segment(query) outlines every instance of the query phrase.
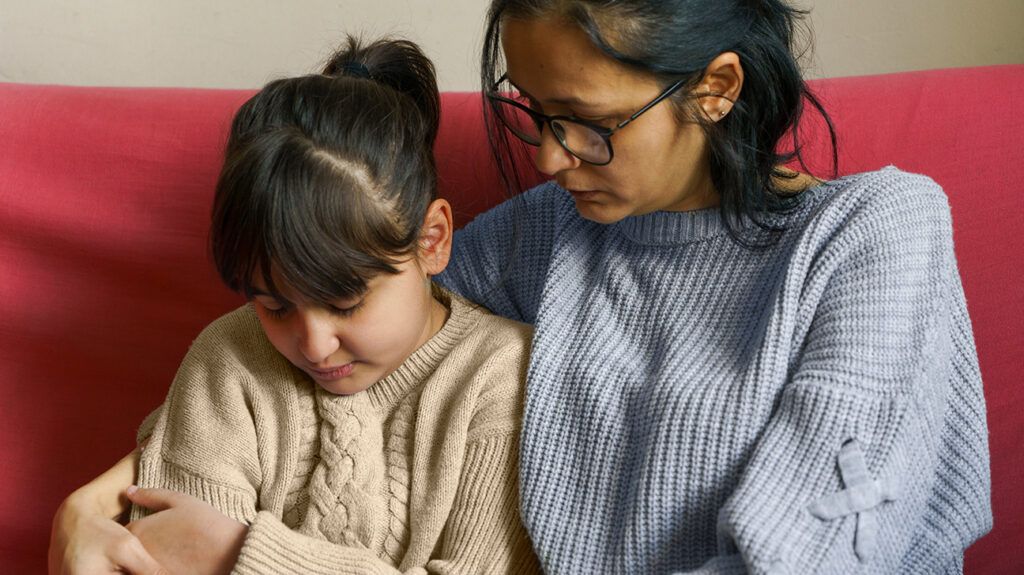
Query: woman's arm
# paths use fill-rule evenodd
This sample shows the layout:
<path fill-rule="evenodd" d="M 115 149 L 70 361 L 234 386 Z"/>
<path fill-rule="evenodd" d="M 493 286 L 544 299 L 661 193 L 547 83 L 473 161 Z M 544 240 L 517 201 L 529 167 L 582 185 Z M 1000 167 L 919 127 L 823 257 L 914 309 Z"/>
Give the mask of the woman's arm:
<path fill-rule="evenodd" d="M 955 571 L 965 548 L 990 528 L 988 457 L 984 399 L 970 327 L 952 248 L 948 203 L 937 186 L 918 177 L 914 189 L 879 189 L 863 198 L 821 251 L 815 252 L 806 281 L 792 295 L 806 311 L 792 328 L 799 346 L 791 374 L 776 404 L 775 412 L 750 456 L 738 486 L 724 506 L 719 519 L 719 556 L 697 572 L 712 573 L 744 568 L 752 573 L 935 572 Z"/>
<path fill-rule="evenodd" d="M 70 495 L 67 499 L 79 504 L 79 508 L 90 508 L 105 517 L 112 519 L 118 519 L 125 513 L 128 507 L 128 501 L 124 491 L 134 483 L 142 447 L 137 447 L 99 476 Z"/>
<path fill-rule="evenodd" d="M 138 539 L 117 521 L 127 510 L 126 490 L 135 480 L 140 451 L 139 447 L 120 460 L 111 468 L 67 497 L 58 508 L 53 521 L 48 557 L 50 575 L 86 573 L 113 573 L 125 570 L 131 573 L 154 574 L 163 572 L 161 567 L 142 546 Z"/>

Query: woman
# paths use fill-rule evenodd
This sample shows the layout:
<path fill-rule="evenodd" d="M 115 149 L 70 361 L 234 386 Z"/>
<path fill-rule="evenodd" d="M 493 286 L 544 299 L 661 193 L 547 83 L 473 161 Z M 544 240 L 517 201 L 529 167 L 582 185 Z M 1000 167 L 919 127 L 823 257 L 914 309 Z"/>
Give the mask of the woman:
<path fill-rule="evenodd" d="M 517 140 L 535 146 L 534 165 L 553 180 L 478 218 L 456 236 L 453 262 L 443 280 L 449 287 L 503 315 L 536 325 L 522 437 L 521 490 L 524 522 L 547 572 L 657 572 L 940 573 L 961 571 L 963 549 L 991 527 L 983 392 L 952 247 L 949 205 L 935 182 L 891 168 L 823 183 L 779 167 L 790 158 L 775 151 L 810 99 L 793 58 L 792 35 L 799 13 L 779 1 L 570 2 L 549 0 L 494 0 L 489 16 L 483 70 L 501 152 Z"/>
<path fill-rule="evenodd" d="M 795 62 L 792 34 L 801 14 L 780 0 L 603 2 L 579 0 L 494 0 L 489 11 L 483 70 L 496 148 L 509 181 L 517 181 L 513 160 L 520 141 L 535 146 L 533 161 L 552 180 L 483 215 L 456 235 L 452 264 L 440 281 L 499 314 L 535 324 L 520 458 L 522 517 L 543 565 L 548 572 L 960 573 L 963 550 L 991 527 L 984 401 L 971 332 L 953 252 L 949 208 L 942 191 L 931 180 L 891 168 L 826 182 L 780 167 L 793 157 L 776 151 L 810 98 Z M 103 491 L 111 500 L 131 475 L 130 459 Z M 97 514 L 70 513 L 97 522 Z"/>

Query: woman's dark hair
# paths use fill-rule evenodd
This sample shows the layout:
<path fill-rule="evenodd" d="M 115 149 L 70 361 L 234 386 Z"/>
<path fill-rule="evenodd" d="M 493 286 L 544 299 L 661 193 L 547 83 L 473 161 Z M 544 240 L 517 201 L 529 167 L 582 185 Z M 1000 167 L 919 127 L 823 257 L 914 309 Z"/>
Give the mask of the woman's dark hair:
<path fill-rule="evenodd" d="M 794 206 L 794 196 L 779 188 L 780 178 L 792 177 L 778 167 L 795 159 L 807 171 L 801 152 L 798 129 L 806 101 L 822 115 L 829 132 L 832 155 L 832 177 L 837 171 L 838 159 L 835 134 L 828 115 L 802 79 L 796 56 L 795 35 L 799 22 L 806 13 L 777 0 L 492 0 L 487 18 L 482 65 L 482 82 L 485 90 L 490 89 L 502 74 L 501 24 L 506 19 L 562 18 L 569 25 L 578 25 L 603 52 L 623 64 L 653 75 L 665 87 L 683 78 L 688 81 L 675 100 L 680 117 L 700 123 L 708 139 L 711 179 L 720 196 L 720 210 L 732 236 L 749 244 L 739 232 L 743 219 L 748 219 L 767 229 L 775 229 L 765 216 Z M 738 54 L 745 74 L 741 93 L 728 115 L 715 123 L 682 103 L 702 95 L 693 93 L 711 60 L 727 50 Z M 491 146 L 510 191 L 515 192 L 522 188 L 517 147 L 485 103 Z M 780 151 L 780 143 L 789 133 L 793 144 Z"/>
<path fill-rule="evenodd" d="M 364 45 L 352 37 L 330 60 L 322 74 L 277 80 L 268 84 L 240 108 L 233 121 L 213 204 L 210 241 L 213 258 L 221 278 L 230 288 L 252 298 L 255 278 L 260 277 L 272 295 L 281 295 L 270 274 L 273 268 L 282 280 L 312 301 L 324 303 L 363 294 L 369 279 L 382 272 L 397 273 L 395 265 L 415 249 L 426 210 L 436 195 L 436 171 L 432 149 L 439 125 L 440 102 L 433 65 L 415 44 L 400 40 L 382 40 Z"/>

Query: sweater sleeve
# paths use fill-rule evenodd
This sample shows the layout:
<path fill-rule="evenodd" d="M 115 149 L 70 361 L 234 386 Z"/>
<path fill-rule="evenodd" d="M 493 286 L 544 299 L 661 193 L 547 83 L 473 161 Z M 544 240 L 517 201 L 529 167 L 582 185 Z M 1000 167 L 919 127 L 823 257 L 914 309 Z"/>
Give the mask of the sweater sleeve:
<path fill-rule="evenodd" d="M 984 401 L 971 330 L 952 247 L 952 233 L 946 197 L 931 180 L 903 175 L 917 181 L 908 193 L 876 192 L 858 200 L 845 221 L 828 226 L 830 237 L 815 253 L 796 254 L 808 260 L 804 286 L 783 291 L 796 293 L 795 341 L 803 342 L 794 352 L 790 373 L 770 420 L 719 517 L 719 555 L 700 569 L 699 573 L 753 572 L 758 573 L 946 572 L 957 571 L 965 548 L 991 528 L 987 437 Z"/>
<path fill-rule="evenodd" d="M 247 389 L 246 378 L 238 368 L 236 353 L 242 346 L 248 347 L 249 341 L 239 341 L 239 320 L 246 317 L 244 313 L 236 311 L 216 321 L 204 330 L 192 344 L 173 381 L 164 404 L 149 419 L 149 443 L 143 450 L 139 465 L 137 482 L 142 487 L 170 489 L 199 498 L 236 520 L 247 523 L 256 517 L 257 496 L 262 476 L 257 448 L 256 429 L 250 409 L 253 399 Z M 148 510 L 132 507 L 132 521 L 148 514 Z"/>
<path fill-rule="evenodd" d="M 163 403 L 144 418 L 137 431 L 136 436 L 136 442 L 140 446 L 148 442 L 153 432 L 155 426 L 160 417 L 163 407 Z"/>
<path fill-rule="evenodd" d="M 426 565 L 404 565 L 398 570 L 365 548 L 348 547 L 304 535 L 289 529 L 271 513 L 261 512 L 253 523 L 234 569 L 239 575 L 258 575 L 264 573 L 296 573 L 323 574 L 348 573 L 421 575 L 426 574 L 539 573 L 539 566 L 518 515 L 516 436 L 507 434 L 478 440 L 467 446 L 466 459 L 453 507 L 437 549 Z"/>
<path fill-rule="evenodd" d="M 521 194 L 480 215 L 455 234 L 451 261 L 446 271 L 435 279 L 447 288 L 472 301 L 483 305 L 498 315 L 527 323 L 534 322 L 551 256 L 554 235 L 557 228 L 556 221 L 566 195 L 553 183 L 545 183 Z"/>

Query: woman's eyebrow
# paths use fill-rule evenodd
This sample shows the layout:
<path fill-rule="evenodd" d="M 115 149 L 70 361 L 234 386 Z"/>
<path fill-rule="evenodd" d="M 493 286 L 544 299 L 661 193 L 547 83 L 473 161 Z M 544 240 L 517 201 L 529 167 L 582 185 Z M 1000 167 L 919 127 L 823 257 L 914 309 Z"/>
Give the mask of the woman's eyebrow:
<path fill-rule="evenodd" d="M 548 99 L 544 102 L 548 103 L 570 107 L 600 108 L 600 106 L 585 102 L 577 97 L 573 96 L 568 96 L 570 97 Z M 523 89 L 512 80 L 506 76 L 507 79 L 510 85 L 526 97 L 537 102 L 541 101 L 527 91 Z"/>

